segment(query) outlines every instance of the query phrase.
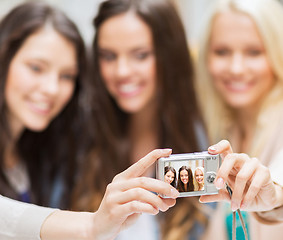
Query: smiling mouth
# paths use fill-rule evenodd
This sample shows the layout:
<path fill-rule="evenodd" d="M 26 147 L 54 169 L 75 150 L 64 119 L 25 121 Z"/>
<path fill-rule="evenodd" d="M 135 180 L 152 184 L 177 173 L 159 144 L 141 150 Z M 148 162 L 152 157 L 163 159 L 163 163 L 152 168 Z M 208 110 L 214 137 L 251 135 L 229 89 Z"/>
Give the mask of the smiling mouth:
<path fill-rule="evenodd" d="M 124 96 L 129 97 L 137 95 L 141 90 L 141 86 L 139 84 L 135 83 L 127 83 L 123 84 L 120 84 L 118 88 L 119 95 L 120 94 Z"/>
<path fill-rule="evenodd" d="M 232 82 L 226 82 L 225 84 L 228 89 L 232 91 L 239 92 L 247 91 L 250 88 L 251 84 L 240 82 L 230 81 Z"/>
<path fill-rule="evenodd" d="M 30 105 L 33 111 L 34 111 L 41 114 L 47 114 L 49 113 L 51 109 L 51 105 L 50 103 L 42 102 L 30 102 Z"/>

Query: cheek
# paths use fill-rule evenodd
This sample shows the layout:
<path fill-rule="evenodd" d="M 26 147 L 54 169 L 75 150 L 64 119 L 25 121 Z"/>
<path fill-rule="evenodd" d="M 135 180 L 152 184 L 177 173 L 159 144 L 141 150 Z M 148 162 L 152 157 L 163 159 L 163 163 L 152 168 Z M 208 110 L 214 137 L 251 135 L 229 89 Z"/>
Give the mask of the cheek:
<path fill-rule="evenodd" d="M 270 64 L 269 63 L 266 58 L 261 58 L 256 61 L 252 61 L 249 63 L 248 63 L 250 67 L 257 76 L 258 79 L 264 79 L 267 85 L 274 81 L 274 76 L 273 71 Z"/>
<path fill-rule="evenodd" d="M 216 57 L 211 56 L 209 57 L 208 58 L 207 64 L 208 66 L 208 71 L 210 75 L 211 75 L 214 80 L 218 80 L 217 79 L 224 71 L 226 67 L 225 60 L 220 59 Z"/>
<path fill-rule="evenodd" d="M 61 111 L 63 107 L 68 104 L 72 97 L 74 93 L 75 87 L 75 83 L 73 82 L 67 82 L 63 84 L 62 84 L 59 96 L 60 96 L 60 105 L 58 107 Z"/>
<path fill-rule="evenodd" d="M 156 66 L 155 60 L 152 60 L 149 64 L 147 73 L 148 75 L 148 79 L 150 79 L 151 83 L 152 87 L 153 85 L 154 90 L 156 90 L 157 81 Z"/>
<path fill-rule="evenodd" d="M 8 71 L 6 84 L 5 87 L 5 99 L 7 102 L 12 101 L 25 93 L 32 91 L 34 85 L 32 79 L 26 72 L 22 67 L 21 65 L 16 65 L 12 62 Z M 16 70 L 13 69 L 18 69 Z"/>
<path fill-rule="evenodd" d="M 100 71 L 100 73 L 102 80 L 103 84 L 105 85 L 109 92 L 110 90 L 111 92 L 111 87 L 115 81 L 114 76 L 114 71 L 113 67 L 109 64 L 105 63 L 100 63 L 99 67 Z"/>

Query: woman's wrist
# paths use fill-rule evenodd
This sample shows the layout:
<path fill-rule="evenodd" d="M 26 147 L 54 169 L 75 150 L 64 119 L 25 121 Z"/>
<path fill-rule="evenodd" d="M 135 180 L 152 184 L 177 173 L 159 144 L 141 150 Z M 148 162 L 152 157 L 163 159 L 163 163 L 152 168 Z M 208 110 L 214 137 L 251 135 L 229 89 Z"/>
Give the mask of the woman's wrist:
<path fill-rule="evenodd" d="M 58 210 L 51 214 L 45 221 L 42 226 L 40 235 L 42 240 L 56 239 L 61 240 L 69 240 L 76 239 L 89 240 L 94 239 L 95 234 L 94 227 L 95 223 L 94 222 L 94 214 L 86 212 L 78 212 L 64 211 Z"/>
<path fill-rule="evenodd" d="M 283 221 L 283 190 L 282 186 L 278 185 L 279 184 L 274 183 L 275 189 L 275 201 L 274 208 L 268 211 L 259 212 L 255 212 L 254 217 L 260 222 L 266 224 L 273 224 L 278 223 Z"/>
<path fill-rule="evenodd" d="M 276 192 L 276 203 L 274 208 L 276 208 L 283 207 L 283 187 L 276 183 L 274 183 Z"/>

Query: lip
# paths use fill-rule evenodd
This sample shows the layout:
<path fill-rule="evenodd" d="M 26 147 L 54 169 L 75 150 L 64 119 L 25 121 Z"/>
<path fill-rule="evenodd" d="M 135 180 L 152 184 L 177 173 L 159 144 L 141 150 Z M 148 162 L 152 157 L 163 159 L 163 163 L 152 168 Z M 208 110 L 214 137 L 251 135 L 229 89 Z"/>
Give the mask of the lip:
<path fill-rule="evenodd" d="M 224 81 L 223 84 L 228 91 L 234 93 L 245 93 L 247 92 L 252 88 L 254 84 L 251 82 L 228 81 Z"/>
<path fill-rule="evenodd" d="M 52 108 L 50 103 L 42 101 L 43 102 L 37 101 L 29 101 L 28 104 L 29 108 L 34 112 L 41 115 L 48 115 L 50 113 Z"/>
<path fill-rule="evenodd" d="M 143 84 L 136 83 L 132 83 L 131 82 L 127 83 L 119 83 L 117 86 L 117 92 L 120 96 L 128 98 L 130 97 L 134 97 L 140 94 L 142 91 L 144 87 Z"/>

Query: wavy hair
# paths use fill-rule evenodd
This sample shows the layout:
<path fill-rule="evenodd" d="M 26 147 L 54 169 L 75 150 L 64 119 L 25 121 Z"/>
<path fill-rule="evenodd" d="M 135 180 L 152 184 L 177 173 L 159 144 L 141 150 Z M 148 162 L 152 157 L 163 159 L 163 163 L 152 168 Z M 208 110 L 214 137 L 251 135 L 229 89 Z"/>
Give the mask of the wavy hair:
<path fill-rule="evenodd" d="M 190 168 L 186 166 L 181 166 L 183 167 L 179 168 L 178 175 L 177 190 L 180 192 L 185 192 L 194 191 L 194 182 L 193 184 L 194 180 L 193 175 L 191 168 Z M 183 170 L 187 171 L 188 175 L 188 180 L 187 189 L 185 189 L 185 185 L 184 184 L 181 180 L 180 174 Z"/>
<path fill-rule="evenodd" d="M 85 46 L 77 28 L 71 20 L 61 11 L 39 1 L 33 1 L 19 5 L 14 8 L 4 17 L 0 23 L 0 113 L 1 117 L 0 122 L 0 165 L 3 166 L 3 161 L 5 150 L 11 141 L 11 130 L 7 118 L 7 107 L 4 93 L 9 66 L 13 58 L 28 37 L 48 24 L 57 32 L 71 43 L 75 47 L 79 72 L 76 80 L 76 84 L 72 99 L 70 101 L 63 110 L 51 123 L 48 128 L 41 132 L 34 132 L 26 129 L 16 143 L 16 150 L 19 157 L 27 166 L 31 184 L 31 190 L 36 198 L 35 203 L 45 205 L 49 205 L 50 195 L 51 190 L 56 178 L 61 174 L 66 185 L 66 193 L 68 196 L 72 185 L 75 167 L 75 159 L 79 145 L 82 126 L 81 122 L 84 97 L 83 89 L 87 89 L 87 84 L 85 75 L 86 71 Z M 1 168 L 0 180 L 1 178 L 5 185 L 5 189 L 1 188 L 0 192 L 6 196 L 5 191 L 12 192 L 6 180 Z M 66 196 L 59 207 L 66 207 L 68 199 Z"/>
<path fill-rule="evenodd" d="M 167 172 L 171 171 L 174 175 L 174 179 L 170 184 L 174 187 L 176 188 L 176 171 L 173 167 L 169 166 L 165 166 L 164 170 L 164 174 L 165 176 Z"/>
<path fill-rule="evenodd" d="M 269 120 L 265 117 L 276 120 L 277 113 L 283 106 L 283 71 L 282 67 L 283 57 L 283 32 L 279 23 L 283 21 L 283 8 L 279 1 L 273 0 L 216 0 L 211 5 L 202 24 L 199 40 L 199 51 L 197 65 L 197 73 L 196 84 L 199 100 L 208 132 L 210 141 L 214 143 L 228 136 L 231 125 L 233 125 L 234 114 L 233 110 L 226 105 L 217 92 L 213 84 L 213 80 L 208 71 L 207 62 L 208 49 L 212 26 L 215 17 L 222 12 L 231 11 L 238 13 L 242 13 L 249 17 L 255 24 L 264 44 L 265 50 L 276 79 L 276 83 L 262 104 L 256 125 L 255 137 L 252 144 L 249 154 L 255 156 L 261 152 L 264 143 L 272 131 L 269 131 L 277 124 L 268 124 Z"/>
<path fill-rule="evenodd" d="M 135 14 L 151 28 L 156 61 L 157 83 L 157 104 L 158 148 L 170 147 L 177 153 L 199 151 L 200 147 L 195 127 L 202 122 L 197 104 L 193 82 L 194 72 L 183 25 L 174 6 L 170 1 L 164 0 L 109 0 L 101 3 L 98 13 L 93 22 L 96 32 L 93 43 L 93 76 L 97 93 L 94 100 L 93 113 L 97 127 L 93 134 L 98 138 L 96 147 L 90 154 L 89 161 L 86 161 L 82 177 L 74 197 L 77 209 L 81 209 L 85 206 L 89 206 L 91 210 L 97 209 L 106 187 L 115 175 L 131 165 L 130 153 L 131 145 L 128 127 L 130 115 L 122 111 L 108 92 L 104 84 L 100 71 L 98 55 L 98 39 L 102 24 L 110 18 L 130 11 Z M 187 224 L 192 222 L 200 212 L 197 208 L 198 203 L 189 198 L 180 200 L 174 210 L 159 215 L 166 220 L 162 226 L 162 234 L 165 240 L 169 236 L 178 240 L 180 236 L 186 236 L 193 224 Z M 186 215 L 180 214 L 175 215 L 178 209 L 185 207 L 190 214 Z M 107 166 L 107 171 L 102 170 Z M 181 226 L 186 227 L 178 230 Z M 101 193 L 99 198 L 97 192 Z"/>

